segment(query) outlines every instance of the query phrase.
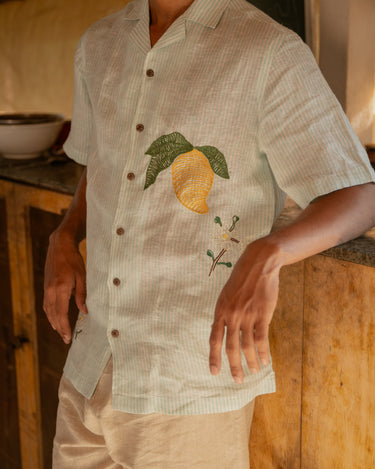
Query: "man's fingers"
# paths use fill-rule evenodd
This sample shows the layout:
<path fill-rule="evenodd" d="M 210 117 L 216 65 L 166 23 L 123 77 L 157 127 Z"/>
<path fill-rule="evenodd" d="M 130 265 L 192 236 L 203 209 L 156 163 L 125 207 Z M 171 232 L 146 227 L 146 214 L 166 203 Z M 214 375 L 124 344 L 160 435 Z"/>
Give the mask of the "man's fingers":
<path fill-rule="evenodd" d="M 86 314 L 88 313 L 87 307 L 86 304 L 86 279 L 85 275 L 77 275 L 76 278 L 75 295 L 75 299 L 78 310 Z"/>
<path fill-rule="evenodd" d="M 270 360 L 269 355 L 269 349 L 268 340 L 269 326 L 266 324 L 256 325 L 255 332 L 255 342 L 260 362 L 264 365 L 268 364 Z"/>
<path fill-rule="evenodd" d="M 62 338 L 65 343 L 70 343 L 71 339 L 71 330 L 69 322 L 68 314 L 69 306 L 69 302 L 71 295 L 71 291 L 65 288 L 57 290 L 56 301 L 56 312 L 55 319 L 57 323 L 56 329 Z"/>
<path fill-rule="evenodd" d="M 242 329 L 241 334 L 241 347 L 245 356 L 248 366 L 252 373 L 254 374 L 258 373 L 259 369 L 258 361 L 257 359 L 255 346 L 254 335 L 254 330 L 252 326 L 247 328 Z"/>
<path fill-rule="evenodd" d="M 215 375 L 220 372 L 221 364 L 221 356 L 222 344 L 225 330 L 223 322 L 215 322 L 212 327 L 212 329 L 209 342 L 210 342 L 210 351 L 209 362 L 210 370 L 211 374 Z"/>
<path fill-rule="evenodd" d="M 226 347 L 226 351 L 230 365 L 231 373 L 236 383 L 242 383 L 243 381 L 244 375 L 241 362 L 240 341 L 240 334 L 239 327 L 227 327 Z"/>
<path fill-rule="evenodd" d="M 43 309 L 53 329 L 56 330 L 55 317 L 55 306 L 56 298 L 55 289 L 45 287 L 44 293 L 43 304 Z"/>
<path fill-rule="evenodd" d="M 59 332 L 63 340 L 67 345 L 71 342 L 71 330 L 69 320 L 67 312 L 66 314 L 60 315 L 60 332 Z"/>

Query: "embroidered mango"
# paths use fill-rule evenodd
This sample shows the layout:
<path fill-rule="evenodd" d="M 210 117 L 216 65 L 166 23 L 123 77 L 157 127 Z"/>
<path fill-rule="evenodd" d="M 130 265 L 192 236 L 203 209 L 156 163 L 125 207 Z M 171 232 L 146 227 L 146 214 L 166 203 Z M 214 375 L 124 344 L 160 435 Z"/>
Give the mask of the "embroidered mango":
<path fill-rule="evenodd" d="M 196 213 L 201 214 L 207 213 L 209 209 L 206 201 L 213 185 L 215 174 L 225 179 L 229 179 L 229 175 L 227 166 L 224 155 L 216 148 L 212 146 L 195 147 L 186 140 L 184 136 L 177 132 L 174 132 L 170 134 L 162 136 L 153 142 L 146 153 L 152 157 L 147 169 L 144 190 L 151 186 L 155 181 L 160 172 L 171 166 L 172 182 L 176 196 L 179 201 L 183 206 Z"/>
<path fill-rule="evenodd" d="M 196 148 L 191 151 L 183 154 L 176 159 L 171 168 L 173 187 L 178 200 L 188 209 L 197 213 L 202 214 L 207 213 L 209 209 L 206 202 L 207 197 L 212 187 L 214 180 L 214 173 L 206 157 Z"/>

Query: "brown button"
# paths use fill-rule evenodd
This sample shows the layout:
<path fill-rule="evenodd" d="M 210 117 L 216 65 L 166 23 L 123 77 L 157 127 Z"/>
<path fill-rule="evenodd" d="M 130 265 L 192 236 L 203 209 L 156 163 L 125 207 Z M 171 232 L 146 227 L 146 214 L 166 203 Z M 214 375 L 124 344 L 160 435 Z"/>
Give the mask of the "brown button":
<path fill-rule="evenodd" d="M 114 328 L 111 332 L 112 337 L 116 338 L 119 337 L 119 331 L 115 329 Z"/>
<path fill-rule="evenodd" d="M 133 172 L 129 172 L 127 175 L 127 179 L 131 181 L 135 179 L 135 174 Z"/>
<path fill-rule="evenodd" d="M 152 69 L 148 69 L 146 72 L 146 75 L 149 77 L 154 77 L 154 71 Z"/>
<path fill-rule="evenodd" d="M 121 282 L 119 278 L 115 278 L 113 279 L 113 283 L 115 286 L 119 286 Z"/>
<path fill-rule="evenodd" d="M 116 230 L 117 235 L 121 236 L 123 235 L 125 231 L 124 228 L 120 227 Z"/>
<path fill-rule="evenodd" d="M 144 125 L 142 124 L 138 124 L 136 125 L 136 129 L 138 132 L 142 132 L 144 129 Z"/>

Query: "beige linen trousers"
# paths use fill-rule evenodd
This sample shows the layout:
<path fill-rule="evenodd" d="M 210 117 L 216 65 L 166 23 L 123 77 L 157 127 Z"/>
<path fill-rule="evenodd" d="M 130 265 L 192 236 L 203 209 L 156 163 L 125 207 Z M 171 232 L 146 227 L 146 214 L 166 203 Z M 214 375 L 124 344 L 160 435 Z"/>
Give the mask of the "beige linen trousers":
<path fill-rule="evenodd" d="M 250 469 L 248 444 L 254 405 L 254 401 L 237 411 L 202 415 L 130 414 L 112 409 L 112 357 L 108 363 L 99 381 L 93 397 L 89 400 L 79 393 L 65 376 L 62 377 L 59 390 L 59 404 L 53 454 L 53 469 L 234 469 Z"/>

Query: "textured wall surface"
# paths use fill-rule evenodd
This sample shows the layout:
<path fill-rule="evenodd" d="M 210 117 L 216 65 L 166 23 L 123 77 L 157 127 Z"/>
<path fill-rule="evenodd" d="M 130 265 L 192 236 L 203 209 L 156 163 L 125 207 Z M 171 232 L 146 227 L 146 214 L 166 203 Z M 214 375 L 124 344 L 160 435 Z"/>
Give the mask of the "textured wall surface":
<path fill-rule="evenodd" d="M 348 59 L 347 91 L 346 112 L 352 124 L 360 139 L 364 143 L 375 143 L 375 0 L 352 0 L 350 7 L 350 28 L 348 34 L 349 38 Z"/>
<path fill-rule="evenodd" d="M 88 26 L 100 18 L 124 7 L 130 0 L 34 0 L 14 0 L 0 2 L 0 112 L 13 111 L 41 111 L 60 112 L 69 117 L 71 113 L 73 89 L 73 58 L 75 48 L 80 37 Z M 322 24 L 327 26 L 322 33 L 330 36 L 323 41 L 320 52 L 324 71 L 333 89 L 340 99 L 363 143 L 375 141 L 375 124 L 373 116 L 375 112 L 375 56 L 372 52 L 374 32 L 373 23 L 375 4 L 374 0 L 326 0 L 321 2 Z M 301 1 L 279 1 L 272 3 L 280 8 L 275 12 L 285 15 L 290 14 L 297 6 L 301 7 Z M 350 4 L 353 21 L 350 28 L 345 20 L 344 32 L 340 31 L 341 19 L 346 10 L 344 6 Z M 254 4 L 266 8 L 271 0 L 251 0 Z M 347 83 L 347 67 L 348 57 L 350 61 L 351 77 Z M 354 39 L 349 46 L 347 35 L 350 31 L 349 37 Z M 336 2 L 340 3 L 340 8 L 335 8 Z M 330 66 L 327 72 L 324 62 Z M 314 0 L 306 0 L 308 4 Z"/>
<path fill-rule="evenodd" d="M 326 79 L 338 98 L 362 143 L 368 143 L 375 142 L 375 54 L 374 50 L 375 38 L 375 0 L 320 0 L 320 66 Z"/>
<path fill-rule="evenodd" d="M 70 117 L 71 113 L 73 90 L 73 65 L 74 53 L 78 40 L 88 26 L 100 18 L 123 8 L 129 2 L 125 0 L 108 0 L 104 2 L 99 0 L 18 0 L 0 4 L 0 112 L 17 111 L 41 111 L 58 112 Z"/>

